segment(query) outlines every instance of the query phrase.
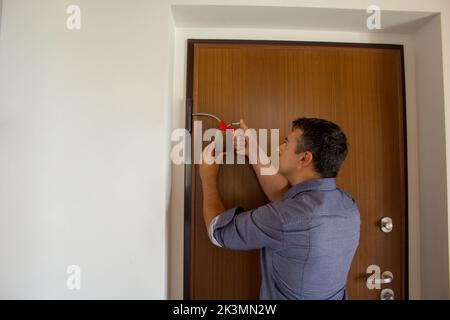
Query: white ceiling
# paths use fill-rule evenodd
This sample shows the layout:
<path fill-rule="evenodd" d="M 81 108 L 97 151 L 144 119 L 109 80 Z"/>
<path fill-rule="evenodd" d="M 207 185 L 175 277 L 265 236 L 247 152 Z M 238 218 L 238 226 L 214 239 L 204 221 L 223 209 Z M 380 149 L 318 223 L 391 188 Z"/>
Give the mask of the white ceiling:
<path fill-rule="evenodd" d="M 359 32 L 369 32 L 366 22 L 369 15 L 365 10 L 293 7 L 253 6 L 200 5 L 173 5 L 172 10 L 175 23 L 177 27 L 208 28 L 262 28 L 316 30 L 325 30 Z M 431 12 L 417 12 L 381 11 L 381 19 L 382 29 L 375 32 L 394 33 L 412 33 L 416 31 L 436 14 Z"/>

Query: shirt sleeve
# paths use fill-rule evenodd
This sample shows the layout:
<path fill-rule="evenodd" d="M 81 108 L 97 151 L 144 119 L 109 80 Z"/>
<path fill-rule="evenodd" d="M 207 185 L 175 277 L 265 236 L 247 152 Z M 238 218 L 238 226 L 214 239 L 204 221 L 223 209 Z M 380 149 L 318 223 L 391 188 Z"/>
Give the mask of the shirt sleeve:
<path fill-rule="evenodd" d="M 236 207 L 225 211 L 211 221 L 209 231 L 209 236 L 213 244 L 220 247 L 238 250 L 249 250 L 260 249 L 266 247 L 278 248 L 282 246 L 284 237 L 283 233 L 281 220 L 278 209 L 275 203 L 271 203 L 264 206 L 246 212 L 240 207 Z"/>

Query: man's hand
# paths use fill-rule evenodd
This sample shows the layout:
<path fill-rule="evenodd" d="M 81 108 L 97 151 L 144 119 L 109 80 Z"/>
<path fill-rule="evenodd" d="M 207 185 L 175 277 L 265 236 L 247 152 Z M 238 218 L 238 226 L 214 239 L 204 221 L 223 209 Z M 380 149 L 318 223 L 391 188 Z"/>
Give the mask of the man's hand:
<path fill-rule="evenodd" d="M 237 129 L 234 134 L 233 145 L 234 148 L 237 154 L 241 154 L 247 156 L 248 158 L 249 154 L 249 136 L 248 136 L 251 132 L 248 127 L 242 118 L 240 121 L 240 129 Z M 256 137 L 252 136 L 253 139 L 256 139 L 253 141 L 257 141 Z M 247 134 L 246 136 L 244 135 Z"/>

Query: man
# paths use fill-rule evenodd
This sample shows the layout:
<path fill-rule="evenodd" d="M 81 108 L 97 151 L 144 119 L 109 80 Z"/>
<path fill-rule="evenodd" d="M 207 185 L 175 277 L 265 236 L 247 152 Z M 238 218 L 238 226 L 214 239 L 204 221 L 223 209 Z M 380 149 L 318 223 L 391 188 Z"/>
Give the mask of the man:
<path fill-rule="evenodd" d="M 261 175 L 262 164 L 258 163 L 253 165 L 259 182 L 271 203 L 246 212 L 240 207 L 225 210 L 217 188 L 218 164 L 200 164 L 200 175 L 202 183 L 204 219 L 211 242 L 220 247 L 241 250 L 261 249 L 262 284 L 260 291 L 260 299 L 321 299 L 341 300 L 346 298 L 346 281 L 353 257 L 359 242 L 360 224 L 359 210 L 351 196 L 336 187 L 336 176 L 347 154 L 347 140 L 345 134 L 336 124 L 322 119 L 300 118 L 293 122 L 292 131 L 280 147 L 279 172 L 271 176 Z M 211 143 L 204 151 L 204 156 L 210 153 L 215 146 Z M 248 130 L 245 124 L 241 119 L 241 129 Z M 248 145 L 245 152 L 248 157 Z"/>

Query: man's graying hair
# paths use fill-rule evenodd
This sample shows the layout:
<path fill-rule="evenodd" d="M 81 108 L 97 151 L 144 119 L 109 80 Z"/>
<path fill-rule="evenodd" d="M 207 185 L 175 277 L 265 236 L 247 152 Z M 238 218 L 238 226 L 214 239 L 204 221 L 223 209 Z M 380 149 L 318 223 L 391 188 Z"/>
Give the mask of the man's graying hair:
<path fill-rule="evenodd" d="M 347 139 L 345 134 L 339 126 L 332 122 L 326 120 L 313 118 L 299 118 L 293 122 L 293 129 L 301 129 L 302 133 L 297 141 L 297 149 L 296 153 L 301 153 L 309 150 L 313 155 L 313 162 L 316 172 L 323 178 L 333 178 L 337 177 L 340 168 L 347 155 L 348 151 Z"/>

